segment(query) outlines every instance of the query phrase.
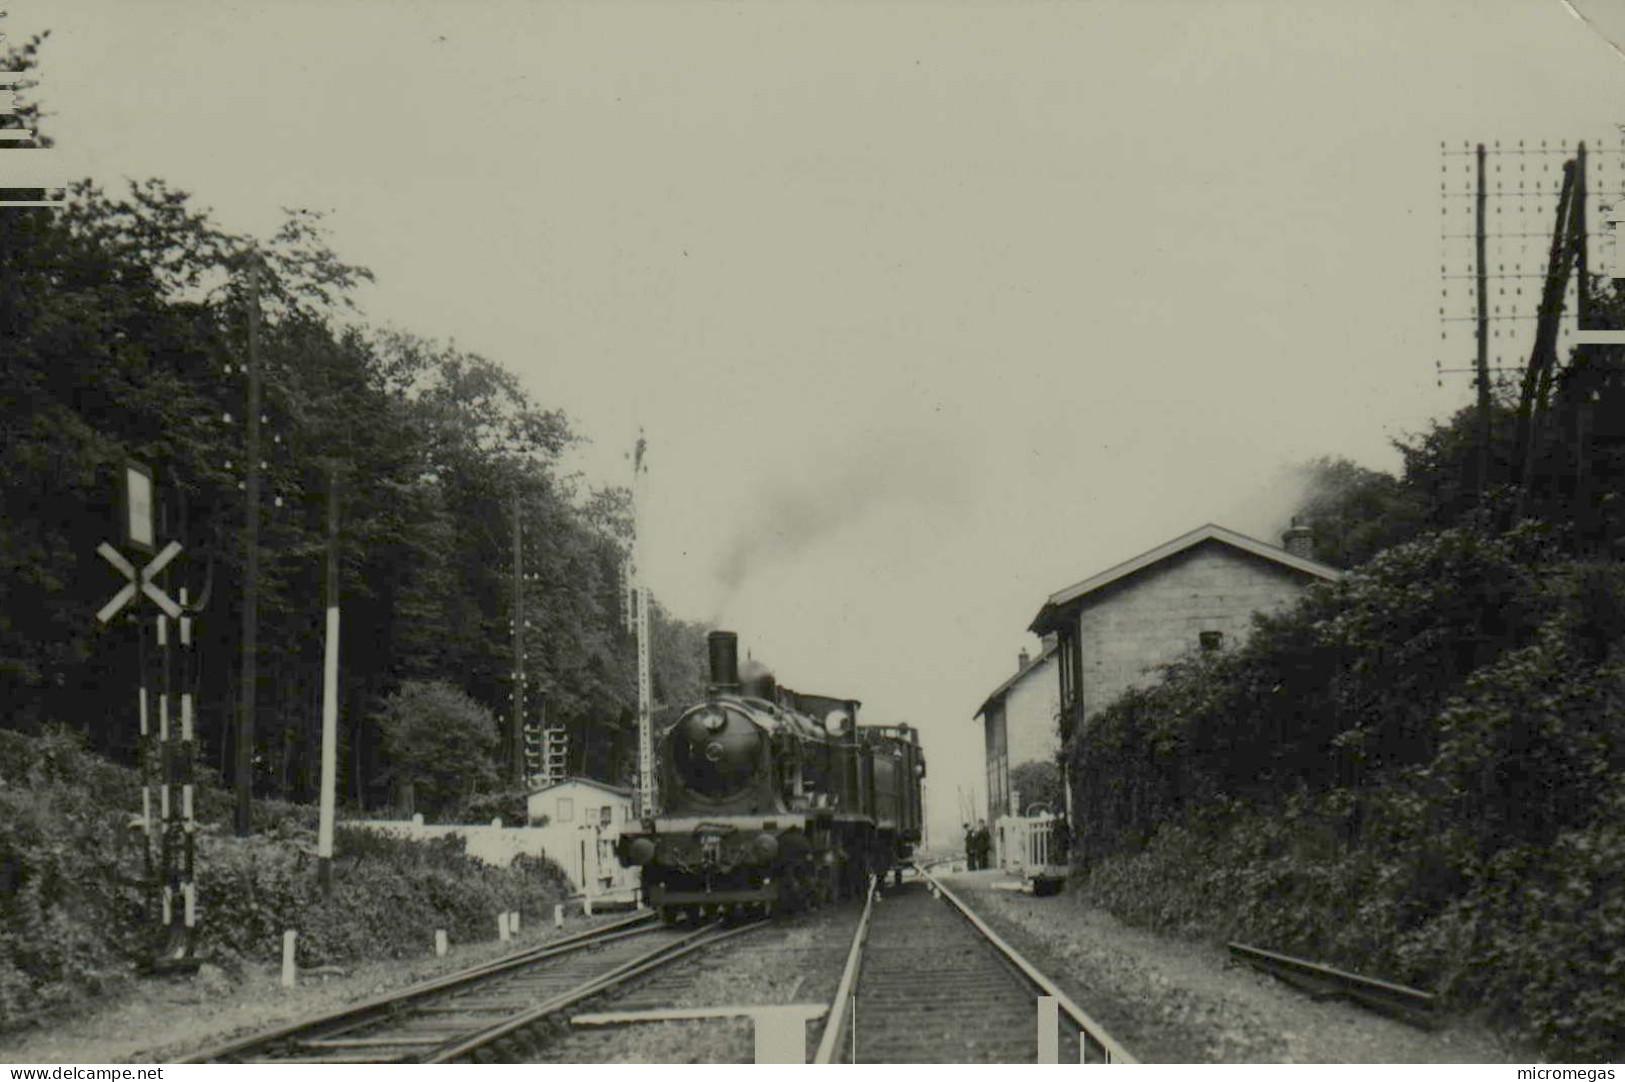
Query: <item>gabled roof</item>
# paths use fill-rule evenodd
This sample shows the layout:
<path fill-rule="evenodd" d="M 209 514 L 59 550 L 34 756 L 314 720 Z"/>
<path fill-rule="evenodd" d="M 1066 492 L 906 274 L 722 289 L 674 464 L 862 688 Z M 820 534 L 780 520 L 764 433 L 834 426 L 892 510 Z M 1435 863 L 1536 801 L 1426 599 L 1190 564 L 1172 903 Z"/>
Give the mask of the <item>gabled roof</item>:
<path fill-rule="evenodd" d="M 1033 658 L 1015 674 L 1006 680 L 991 693 L 974 714 L 973 718 L 983 716 L 997 700 L 1003 696 L 1017 683 L 1038 668 L 1054 654 L 1058 644 L 1049 643 Z"/>
<path fill-rule="evenodd" d="M 1222 543 L 1293 570 L 1332 582 L 1342 577 L 1340 570 L 1315 560 L 1294 555 L 1280 548 L 1210 523 L 1051 595 L 1032 622 L 1030 630 L 1041 634 L 1051 630 L 1063 611 L 1078 605 L 1088 595 L 1182 552 L 1209 541 Z"/>
<path fill-rule="evenodd" d="M 530 789 L 528 795 L 533 795 L 547 791 L 551 789 L 571 784 L 583 784 L 616 795 L 631 798 L 633 790 L 629 787 L 624 787 L 589 778 L 571 776 L 556 782 L 549 782 Z"/>

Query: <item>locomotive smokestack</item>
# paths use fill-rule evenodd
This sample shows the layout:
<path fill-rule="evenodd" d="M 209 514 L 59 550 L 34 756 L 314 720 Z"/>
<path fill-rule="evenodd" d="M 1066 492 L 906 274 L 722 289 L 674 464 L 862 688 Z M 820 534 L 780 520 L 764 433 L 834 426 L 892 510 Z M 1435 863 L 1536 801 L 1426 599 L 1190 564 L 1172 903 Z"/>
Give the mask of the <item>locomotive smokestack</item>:
<path fill-rule="evenodd" d="M 713 631 L 708 636 L 711 692 L 737 695 L 741 689 L 737 653 L 737 634 L 726 631 Z"/>

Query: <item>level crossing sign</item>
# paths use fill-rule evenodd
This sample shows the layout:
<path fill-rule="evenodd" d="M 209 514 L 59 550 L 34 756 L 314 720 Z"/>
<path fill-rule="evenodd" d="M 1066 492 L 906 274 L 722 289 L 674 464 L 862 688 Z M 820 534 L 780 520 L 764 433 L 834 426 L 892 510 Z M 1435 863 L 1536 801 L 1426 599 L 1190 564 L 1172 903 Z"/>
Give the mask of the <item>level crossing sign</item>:
<path fill-rule="evenodd" d="M 129 580 L 96 614 L 98 620 L 105 625 L 138 594 L 144 594 L 171 618 L 180 618 L 182 608 L 152 581 L 183 549 L 178 542 L 171 540 L 149 563 L 139 569 L 110 544 L 103 541 L 96 551 Z"/>

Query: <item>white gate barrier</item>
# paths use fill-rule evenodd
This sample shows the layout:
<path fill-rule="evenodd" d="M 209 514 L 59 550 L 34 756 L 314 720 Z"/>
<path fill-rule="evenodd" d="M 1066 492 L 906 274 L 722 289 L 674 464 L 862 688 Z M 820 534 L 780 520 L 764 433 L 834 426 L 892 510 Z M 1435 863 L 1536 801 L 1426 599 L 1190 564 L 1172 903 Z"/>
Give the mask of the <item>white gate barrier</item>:
<path fill-rule="evenodd" d="M 1056 818 L 1048 812 L 1031 817 L 1008 816 L 997 821 L 998 848 L 1001 870 L 1024 879 L 1040 873 L 1047 864 L 1060 863 L 1056 850 L 1054 834 Z"/>

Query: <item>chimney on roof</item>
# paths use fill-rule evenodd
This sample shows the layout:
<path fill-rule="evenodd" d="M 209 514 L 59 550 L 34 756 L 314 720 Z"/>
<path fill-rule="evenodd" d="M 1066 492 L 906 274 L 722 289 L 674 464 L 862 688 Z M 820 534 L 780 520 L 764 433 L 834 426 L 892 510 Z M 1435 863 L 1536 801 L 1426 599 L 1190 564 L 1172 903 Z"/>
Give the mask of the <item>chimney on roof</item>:
<path fill-rule="evenodd" d="M 1284 533 L 1282 539 L 1282 547 L 1291 555 L 1306 559 L 1313 559 L 1313 532 L 1309 525 L 1298 516 L 1292 516 L 1290 527 Z"/>
<path fill-rule="evenodd" d="M 1018 673 L 1026 669 L 1030 661 L 1030 656 L 1027 650 L 1023 647 L 1018 654 Z"/>

